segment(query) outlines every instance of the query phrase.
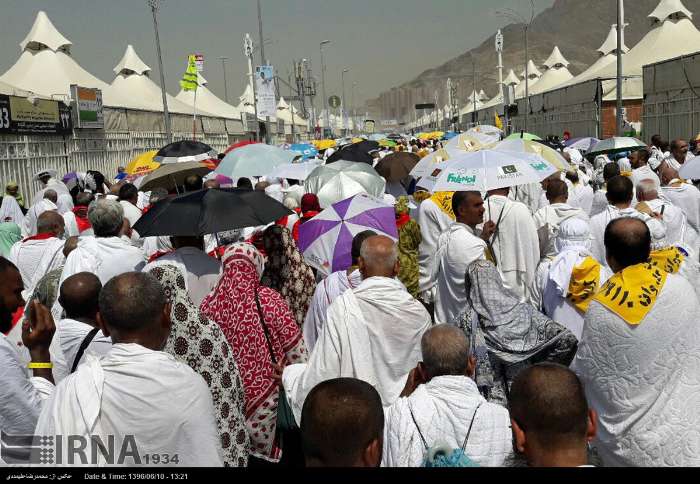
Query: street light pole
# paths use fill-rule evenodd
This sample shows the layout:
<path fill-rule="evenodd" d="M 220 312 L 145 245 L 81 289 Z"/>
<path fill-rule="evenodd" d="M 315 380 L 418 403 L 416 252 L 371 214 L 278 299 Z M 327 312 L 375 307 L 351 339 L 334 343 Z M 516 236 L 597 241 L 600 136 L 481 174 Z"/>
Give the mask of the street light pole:
<path fill-rule="evenodd" d="M 265 43 L 263 35 L 262 10 L 261 12 L 261 0 L 257 0 L 258 25 L 259 29 L 260 44 L 261 66 L 267 65 L 264 48 Z M 265 126 L 265 140 L 266 144 L 270 144 L 270 117 L 266 115 Z"/>
<path fill-rule="evenodd" d="M 623 68 L 622 59 L 623 41 L 624 19 L 624 4 L 623 0 L 618 0 L 617 5 L 617 70 L 616 87 L 617 91 L 616 108 L 616 132 L 617 136 L 623 136 L 624 124 L 623 113 L 622 82 Z"/>
<path fill-rule="evenodd" d="M 224 76 L 224 82 L 225 100 L 228 104 L 228 91 L 227 86 L 226 65 L 226 60 L 228 60 L 228 57 L 222 56 L 218 58 L 222 61 L 223 74 Z"/>
<path fill-rule="evenodd" d="M 327 98 L 325 78 L 325 74 L 326 70 L 323 52 L 323 46 L 331 43 L 331 40 L 325 40 L 320 43 L 321 64 L 322 76 L 322 90 L 323 94 L 322 105 L 322 114 L 325 110 L 326 118 L 326 128 L 330 130 L 330 118 L 329 111 L 327 108 Z"/>
<path fill-rule="evenodd" d="M 347 132 L 347 118 L 346 113 L 347 109 L 346 105 L 345 88 L 345 74 L 351 70 L 348 68 L 344 68 L 341 73 L 342 89 L 342 108 L 341 112 L 343 119 L 343 124 L 344 136 Z"/>
<path fill-rule="evenodd" d="M 353 125 L 353 133 L 356 134 L 358 133 L 357 124 L 357 119 L 355 99 L 355 91 L 357 86 L 357 82 L 353 81 L 352 85 L 351 96 L 351 105 Z"/>
<path fill-rule="evenodd" d="M 252 61 L 253 57 L 253 42 L 250 36 L 247 32 L 244 38 L 244 53 L 248 60 L 248 75 L 251 88 L 253 95 L 253 99 L 252 103 L 254 108 L 255 124 L 256 141 L 260 141 L 260 130 L 257 106 L 257 98 L 255 82 L 253 72 L 253 65 Z"/>
<path fill-rule="evenodd" d="M 160 85 L 161 89 L 166 137 L 167 144 L 172 143 L 172 134 L 171 125 L 168 107 L 165 83 L 165 78 L 162 61 L 162 57 L 157 20 L 157 12 L 159 5 L 159 0 L 148 0 L 148 2 L 152 12 L 158 61 L 160 77 Z"/>

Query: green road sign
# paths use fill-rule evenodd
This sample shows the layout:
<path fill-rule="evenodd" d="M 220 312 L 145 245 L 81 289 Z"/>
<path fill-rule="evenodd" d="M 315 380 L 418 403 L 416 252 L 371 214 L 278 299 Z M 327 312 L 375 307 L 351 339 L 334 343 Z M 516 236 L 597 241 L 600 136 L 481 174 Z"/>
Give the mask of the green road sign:
<path fill-rule="evenodd" d="M 337 96 L 333 95 L 335 96 L 331 96 L 328 100 L 328 103 L 330 107 L 335 109 L 340 107 L 341 105 L 341 99 Z"/>

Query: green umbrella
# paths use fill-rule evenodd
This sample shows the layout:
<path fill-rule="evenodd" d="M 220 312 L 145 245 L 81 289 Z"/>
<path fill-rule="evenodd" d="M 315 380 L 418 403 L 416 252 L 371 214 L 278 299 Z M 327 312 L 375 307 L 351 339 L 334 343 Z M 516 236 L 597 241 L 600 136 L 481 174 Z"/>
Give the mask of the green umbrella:
<path fill-rule="evenodd" d="M 541 141 L 542 139 L 534 134 L 522 132 L 517 132 L 519 133 L 514 133 L 504 139 L 510 140 L 511 139 L 523 139 L 533 141 Z"/>

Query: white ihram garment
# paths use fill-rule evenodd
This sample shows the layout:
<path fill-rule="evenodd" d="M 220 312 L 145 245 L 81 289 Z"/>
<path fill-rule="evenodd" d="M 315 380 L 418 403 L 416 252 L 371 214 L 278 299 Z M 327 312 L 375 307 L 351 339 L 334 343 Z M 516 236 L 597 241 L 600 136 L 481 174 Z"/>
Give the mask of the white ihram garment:
<path fill-rule="evenodd" d="M 438 240 L 441 234 L 450 227 L 454 220 L 442 210 L 431 199 L 426 199 L 420 204 L 418 217 L 417 221 L 419 225 L 422 239 L 419 248 L 418 260 L 419 266 L 419 291 L 426 302 L 432 302 L 432 295 L 436 282 L 431 277 L 434 267 Z"/>
<path fill-rule="evenodd" d="M 103 285 L 114 277 L 127 272 L 140 271 L 145 264 L 145 258 L 142 250 L 131 245 L 119 237 L 84 237 L 79 240 L 77 248 L 68 255 L 60 281 L 61 285 L 68 277 L 81 272 L 90 272 L 96 275 Z"/>
<path fill-rule="evenodd" d="M 17 242 L 12 247 L 8 259 L 17 266 L 21 274 L 24 286 L 23 294 L 26 300 L 32 294 L 36 285 L 47 273 L 60 267 L 64 264 L 65 258 L 63 251 L 65 241 L 52 236 L 51 238 L 40 240 L 30 240 Z"/>
<path fill-rule="evenodd" d="M 398 280 L 379 277 L 372 277 L 363 281 L 357 288 L 345 292 L 329 307 L 327 321 L 307 364 L 299 364 L 286 367 L 283 374 L 283 383 L 287 397 L 297 422 L 300 422 L 302 406 L 307 395 L 318 383 L 334 378 L 347 377 L 356 378 L 372 384 L 377 390 L 385 407 L 391 405 L 399 396 L 405 384 L 408 374 L 422 358 L 420 344 L 423 333 L 431 326 L 431 319 L 423 305 L 413 298 Z"/>
<path fill-rule="evenodd" d="M 53 398 L 46 403 L 39 418 L 36 431 L 37 435 L 99 436 L 102 442 L 108 443 L 108 436 L 114 436 L 115 455 L 118 455 L 126 436 L 133 435 L 139 456 L 157 454 L 178 455 L 178 463 L 159 465 L 200 466 L 223 466 L 221 448 L 210 391 L 202 377 L 167 353 L 151 350 L 136 344 L 116 344 L 108 354 L 100 359 L 90 354 L 76 371 L 57 386 Z M 145 465 L 149 463 L 129 457 L 121 465 Z M 97 451 L 98 461 L 92 465 L 108 465 L 101 452 Z M 85 453 L 90 460 L 92 441 L 88 439 Z M 78 461 L 76 465 L 89 464 Z"/>

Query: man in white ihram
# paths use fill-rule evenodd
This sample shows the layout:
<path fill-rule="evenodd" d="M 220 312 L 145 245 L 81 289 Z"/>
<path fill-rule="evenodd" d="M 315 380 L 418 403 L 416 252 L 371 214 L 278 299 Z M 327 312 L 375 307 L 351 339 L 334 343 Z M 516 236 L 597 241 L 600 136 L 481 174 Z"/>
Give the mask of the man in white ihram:
<path fill-rule="evenodd" d="M 498 269 L 506 289 L 523 302 L 527 300 L 530 286 L 540 259 L 539 240 L 536 227 L 529 209 L 522 203 L 508 199 L 510 188 L 503 188 L 489 191 L 486 206 L 485 220 L 494 222 L 496 226 L 492 242 L 493 255 Z"/>
<path fill-rule="evenodd" d="M 615 467 L 700 466 L 700 421 L 697 416 L 700 393 L 700 373 L 697 369 L 700 350 L 699 302 L 691 285 L 682 277 L 648 265 L 652 237 L 646 225 L 638 219 L 622 218 L 613 221 L 606 227 L 605 240 L 607 262 L 615 273 L 594 298 L 586 315 L 583 331 L 572 367 L 581 379 L 589 405 L 598 411 L 598 433 L 594 444 L 605 466 Z"/>
<path fill-rule="evenodd" d="M 18 242 L 12 246 L 8 259 L 17 266 L 21 274 L 25 288 L 23 294 L 26 299 L 32 294 L 37 283 L 49 272 L 60 267 L 65 261 L 63 250 L 65 243 L 63 239 L 64 229 L 64 219 L 55 211 L 48 211 L 41 214 L 37 222 L 38 234 Z"/>
<path fill-rule="evenodd" d="M 679 208 L 683 210 L 688 220 L 688 222 L 695 231 L 700 235 L 700 192 L 697 188 L 681 179 L 677 170 L 673 168 L 665 161 L 659 169 L 662 183 L 661 195 Z"/>
<path fill-rule="evenodd" d="M 419 290 L 421 299 L 427 303 L 433 303 L 435 294 L 435 282 L 431 277 L 435 261 L 435 255 L 439 237 L 454 222 L 453 218 L 440 208 L 435 201 L 429 198 L 420 203 L 417 220 L 419 225 L 421 234 L 421 242 L 419 246 L 418 262 L 419 266 Z"/>
<path fill-rule="evenodd" d="M 484 202 L 479 192 L 455 192 L 452 199 L 453 210 L 456 215 L 457 219 L 439 238 L 431 278 L 436 287 L 434 320 L 439 324 L 452 324 L 464 309 L 467 303 L 467 295 L 464 281 L 467 267 L 476 260 L 485 258 L 486 242 L 493 233 L 495 225 L 491 222 L 486 223 L 482 232 L 477 235 L 477 225 L 483 224 Z"/>
<path fill-rule="evenodd" d="M 439 325 L 431 328 L 424 334 L 421 343 L 422 360 L 411 373 L 400 398 L 385 411 L 384 450 L 382 458 L 382 467 L 421 467 L 430 448 L 443 447 L 451 450 L 464 447 L 465 453 L 472 461 L 481 466 L 501 467 L 513 452 L 511 425 L 508 410 L 500 405 L 487 402 L 481 395 L 473 378 L 477 359 L 470 353 L 470 343 L 462 330 L 450 325 Z"/>
<path fill-rule="evenodd" d="M 155 465 L 155 460 L 146 460 L 145 455 L 159 455 L 159 465 L 174 466 L 223 466 L 220 441 L 210 392 L 205 381 L 188 366 L 162 351 L 171 332 L 170 308 L 160 284 L 152 275 L 141 273 L 127 273 L 114 278 L 103 287 L 99 299 L 99 322 L 106 335 L 111 336 L 114 346 L 110 352 L 100 359 L 90 353 L 77 370 L 58 385 L 53 396 L 43 407 L 35 434 L 47 436 L 62 436 L 64 449 L 68 449 L 67 438 L 79 436 L 86 440 L 85 452 L 70 455 L 64 450 L 61 465 Z M 93 448 L 99 439 L 106 447 L 113 438 L 115 462 L 108 462 L 104 452 Z M 93 453 L 98 461 L 92 462 Z"/>
<path fill-rule="evenodd" d="M 96 237 L 85 237 L 80 240 L 76 249 L 67 258 L 61 278 L 61 283 L 70 276 L 81 272 L 91 272 L 98 276 L 103 285 L 113 277 L 126 272 L 137 271 L 141 270 L 145 264 L 145 257 L 142 250 L 133 246 L 120 237 L 124 221 L 124 212 L 119 202 L 100 198 L 91 204 L 88 211 L 88 216 Z"/>
<path fill-rule="evenodd" d="M 431 325 L 431 319 L 422 304 L 413 298 L 395 277 L 399 273 L 398 252 L 396 244 L 386 236 L 374 236 L 365 240 L 362 246 L 359 267 L 364 281 L 356 288 L 345 292 L 328 308 L 328 318 L 308 363 L 292 365 L 285 368 L 282 377 L 286 395 L 298 424 L 303 404 L 308 393 L 320 382 L 339 377 L 352 377 L 368 382 L 377 389 L 385 407 L 391 405 L 400 395 L 410 370 L 420 361 L 420 341 L 423 334 Z"/>
<path fill-rule="evenodd" d="M 38 219 L 44 212 L 51 211 L 58 211 L 57 203 L 58 197 L 54 190 L 47 190 L 42 194 L 43 198 L 37 201 L 28 211 L 24 218 L 24 222 L 21 228 L 23 237 L 28 237 L 37 235 L 37 225 Z"/>
<path fill-rule="evenodd" d="M 692 226 L 688 223 L 688 219 L 683 210 L 666 199 L 662 199 L 659 195 L 659 188 L 652 179 L 645 179 L 636 185 L 636 195 L 639 202 L 636 209 L 652 216 L 657 213 L 663 221 L 666 227 L 666 241 L 669 245 L 678 246 L 696 251 L 698 246 L 698 234 Z"/>

